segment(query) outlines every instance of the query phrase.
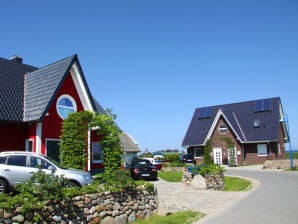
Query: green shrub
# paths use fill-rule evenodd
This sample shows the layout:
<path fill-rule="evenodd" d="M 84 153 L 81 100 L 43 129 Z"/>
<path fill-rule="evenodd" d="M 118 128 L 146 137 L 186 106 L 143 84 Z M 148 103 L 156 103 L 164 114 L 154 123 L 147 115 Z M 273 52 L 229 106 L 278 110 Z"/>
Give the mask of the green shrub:
<path fill-rule="evenodd" d="M 87 185 L 81 188 L 76 187 L 70 188 L 66 188 L 68 182 L 66 178 L 54 176 L 54 174 L 45 174 L 40 170 L 36 173 L 34 173 L 29 181 L 20 184 L 16 186 L 16 192 L 8 194 L 0 194 L 0 209 L 12 210 L 16 207 L 22 207 L 22 213 L 26 213 L 31 210 L 39 209 L 43 208 L 45 202 L 51 200 L 56 201 L 60 201 L 67 197 L 72 197 L 89 193 L 102 192 L 108 190 L 112 192 L 119 192 L 128 189 L 133 189 L 138 186 L 142 185 L 146 190 L 154 190 L 153 184 L 142 181 L 143 182 L 136 182 L 132 179 L 128 170 L 119 170 L 114 171 L 109 175 L 105 173 L 98 174 L 92 185 Z"/>
<path fill-rule="evenodd" d="M 165 160 L 170 160 L 171 163 L 175 161 L 178 161 L 180 156 L 179 153 L 170 153 L 165 155 Z"/>
<path fill-rule="evenodd" d="M 67 185 L 67 180 L 62 177 L 57 177 L 52 174 L 46 174 L 39 168 L 38 172 L 34 173 L 31 177 L 29 181 L 16 185 L 16 191 L 15 195 L 11 194 L 0 194 L 0 208 L 8 209 L 8 210 L 12 209 L 17 206 L 21 206 L 24 213 L 25 213 L 29 210 L 35 209 L 39 209 L 43 207 L 45 201 L 52 200 L 58 201 L 63 199 L 65 195 L 64 194 L 64 190 Z"/>
<path fill-rule="evenodd" d="M 205 175 L 209 173 L 221 172 L 225 169 L 223 167 L 213 164 L 199 164 L 201 165 L 194 166 L 192 170 L 192 173 L 195 174 L 199 174 L 204 177 L 205 177 Z"/>
<path fill-rule="evenodd" d="M 115 170 L 109 174 L 105 172 L 99 175 L 100 181 L 104 183 L 104 188 L 113 192 L 118 192 L 126 188 L 133 187 L 131 186 L 136 186 L 135 181 L 131 178 L 130 171 L 126 170 L 122 170 L 118 169 L 119 170 Z"/>
<path fill-rule="evenodd" d="M 173 167 L 177 167 L 184 166 L 184 163 L 182 163 L 177 160 L 173 161 L 171 161 L 170 166 Z"/>
<path fill-rule="evenodd" d="M 61 200 L 64 196 L 63 189 L 67 187 L 68 180 L 62 177 L 58 177 L 53 174 L 54 173 L 49 174 L 45 174 L 40 168 L 38 172 L 34 173 L 31 177 L 29 181 L 20 184 L 16 186 L 17 191 L 21 193 L 25 193 L 33 195 L 36 199 L 36 201 L 53 200 Z"/>
<path fill-rule="evenodd" d="M 203 152 L 204 163 L 207 164 L 213 164 L 212 158 L 210 153 L 212 148 L 212 139 L 208 139 L 204 147 Z"/>

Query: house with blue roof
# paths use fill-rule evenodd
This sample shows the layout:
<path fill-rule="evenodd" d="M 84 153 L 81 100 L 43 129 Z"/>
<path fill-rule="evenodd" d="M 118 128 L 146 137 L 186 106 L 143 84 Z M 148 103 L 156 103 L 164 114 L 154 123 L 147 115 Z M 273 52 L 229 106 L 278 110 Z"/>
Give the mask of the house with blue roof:
<path fill-rule="evenodd" d="M 183 147 L 187 148 L 188 154 L 193 155 L 195 163 L 202 163 L 204 159 L 203 150 L 207 143 L 211 144 L 211 149 L 210 153 L 213 159 L 214 163 L 219 164 L 239 165 L 258 164 L 262 164 L 266 160 L 270 159 L 275 160 L 286 158 L 285 149 L 285 145 L 288 141 L 288 134 L 286 125 L 283 121 L 284 114 L 281 100 L 279 97 L 269 98 L 229 104 L 196 108 L 182 143 Z"/>
<path fill-rule="evenodd" d="M 92 95 L 88 86 L 77 55 L 73 55 L 40 68 L 33 66 L 24 64 L 21 57 L 16 56 L 11 59 L 0 58 L 0 151 L 31 151 L 46 155 L 58 161 L 59 161 L 59 145 L 63 120 L 71 113 L 78 111 L 91 111 L 104 114 L 104 110 Z M 86 166 L 86 170 L 91 170 L 103 168 L 103 151 L 99 143 L 100 137 L 95 131 L 90 130 L 87 149 L 89 157 Z"/>

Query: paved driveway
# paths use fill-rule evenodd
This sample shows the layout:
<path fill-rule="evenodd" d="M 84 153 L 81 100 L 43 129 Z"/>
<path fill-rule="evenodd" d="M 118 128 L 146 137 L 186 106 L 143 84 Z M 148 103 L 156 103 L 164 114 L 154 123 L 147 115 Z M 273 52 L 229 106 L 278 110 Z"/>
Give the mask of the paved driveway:
<path fill-rule="evenodd" d="M 229 168 L 224 175 L 242 176 L 248 178 L 254 183 L 254 187 L 250 190 L 246 192 L 221 192 L 209 190 L 199 190 L 191 186 L 181 183 L 169 183 L 161 180 L 154 182 L 157 187 L 159 197 L 161 212 L 174 212 L 180 210 L 198 210 L 208 215 L 205 218 L 197 222 L 201 224 L 240 223 L 247 224 L 256 223 L 281 223 L 285 224 L 298 223 L 298 195 L 294 193 L 298 190 L 298 172 L 269 171 L 260 169 L 257 165 L 257 167 Z"/>
<path fill-rule="evenodd" d="M 203 224 L 239 223 L 244 224 L 281 224 L 279 223 L 288 224 L 298 224 L 298 196 L 297 192 L 298 188 L 298 172 L 273 171 L 263 170 L 256 171 L 256 170 L 236 170 L 229 169 L 226 174 L 229 175 L 231 174 L 240 176 L 254 178 L 259 180 L 261 184 L 255 191 L 223 211 L 214 216 L 210 216 L 198 223 Z"/>

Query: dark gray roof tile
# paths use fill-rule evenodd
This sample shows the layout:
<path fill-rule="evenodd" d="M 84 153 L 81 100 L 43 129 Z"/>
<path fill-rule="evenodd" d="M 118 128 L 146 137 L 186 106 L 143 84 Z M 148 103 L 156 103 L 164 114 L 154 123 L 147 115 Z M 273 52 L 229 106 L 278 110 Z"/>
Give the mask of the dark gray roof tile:
<path fill-rule="evenodd" d="M 28 74 L 25 77 L 25 96 L 24 117 L 24 121 L 29 121 L 40 120 L 44 116 L 47 111 L 47 107 L 49 106 L 53 99 L 67 73 L 69 72 L 69 69 L 77 55 L 74 55 L 54 63 L 46 66 Z"/>
<path fill-rule="evenodd" d="M 104 113 L 104 110 L 101 106 L 92 96 L 79 63 L 77 55 L 74 55 L 40 68 L 35 67 L 15 62 L 11 60 L 0 58 L 0 121 L 5 122 L 24 122 L 37 121 L 43 119 L 61 86 L 73 63 L 77 63 L 79 71 L 82 76 L 82 81 L 86 88 L 89 99 L 91 99 L 92 109 L 100 113 Z"/>
<path fill-rule="evenodd" d="M 24 92 L 23 94 L 24 88 L 24 74 L 37 70 L 37 68 L 32 66 L 15 62 L 4 58 L 0 58 L 0 121 L 11 122 L 21 122 L 23 119 L 23 104 Z"/>

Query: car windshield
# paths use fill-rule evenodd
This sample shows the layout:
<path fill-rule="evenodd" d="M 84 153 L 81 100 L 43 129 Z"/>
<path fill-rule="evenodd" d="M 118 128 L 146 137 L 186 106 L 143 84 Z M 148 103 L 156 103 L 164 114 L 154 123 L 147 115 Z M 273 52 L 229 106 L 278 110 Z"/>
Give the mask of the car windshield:
<path fill-rule="evenodd" d="M 55 160 L 54 160 L 51 158 L 47 156 L 45 156 L 45 158 L 58 167 L 62 169 L 70 169 L 67 167 L 63 166 L 58 162 Z"/>
<path fill-rule="evenodd" d="M 151 165 L 150 161 L 146 160 L 140 160 L 136 163 L 139 165 L 146 166 L 147 165 Z"/>

